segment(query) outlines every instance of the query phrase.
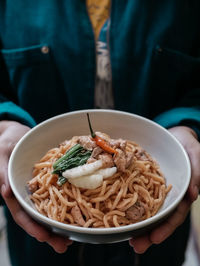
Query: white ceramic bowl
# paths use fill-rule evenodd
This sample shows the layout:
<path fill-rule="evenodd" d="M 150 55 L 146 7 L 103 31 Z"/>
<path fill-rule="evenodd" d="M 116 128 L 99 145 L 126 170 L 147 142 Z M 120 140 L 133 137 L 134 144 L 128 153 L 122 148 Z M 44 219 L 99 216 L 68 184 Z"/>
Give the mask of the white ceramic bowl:
<path fill-rule="evenodd" d="M 64 114 L 52 118 L 40 124 L 27 133 L 18 143 L 14 149 L 10 158 L 9 165 L 9 181 L 14 194 L 22 206 L 34 219 L 48 227 L 53 231 L 59 234 L 67 236 L 73 240 L 89 243 L 111 243 L 126 240 L 150 230 L 167 217 L 175 208 L 184 196 L 189 184 L 191 172 L 189 159 L 184 149 L 178 141 L 165 129 L 153 122 L 140 116 L 124 112 L 108 110 L 84 110 Z M 52 220 L 42 215 L 37 211 L 29 198 L 27 186 L 27 181 L 31 179 L 33 166 L 49 149 L 56 146 L 64 140 L 69 139 L 75 135 L 85 135 L 89 134 L 89 130 L 86 116 L 86 112 L 89 112 L 93 127 L 97 131 L 105 132 L 113 138 L 122 138 L 132 140 L 139 144 L 157 160 L 165 176 L 167 184 L 172 184 L 173 188 L 169 193 L 162 207 L 156 215 L 146 220 L 126 226 L 115 228 L 85 228 L 68 225 Z"/>

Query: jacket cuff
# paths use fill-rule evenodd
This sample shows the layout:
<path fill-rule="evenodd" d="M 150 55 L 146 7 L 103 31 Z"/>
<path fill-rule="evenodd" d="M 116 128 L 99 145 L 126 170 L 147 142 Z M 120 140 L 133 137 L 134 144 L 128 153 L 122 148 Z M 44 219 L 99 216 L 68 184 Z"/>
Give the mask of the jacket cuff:
<path fill-rule="evenodd" d="M 34 127 L 36 124 L 35 120 L 32 118 L 30 114 L 18 106 L 16 105 L 12 102 L 2 102 L 4 103 L 0 103 L 0 120 L 11 120 L 19 122 L 30 127 Z"/>
<path fill-rule="evenodd" d="M 197 134 L 199 139 L 200 139 L 200 108 L 198 107 L 182 107 L 178 108 L 175 108 L 160 114 L 160 115 L 154 118 L 154 121 L 166 128 L 170 128 L 174 126 L 184 125 L 192 128 Z"/>

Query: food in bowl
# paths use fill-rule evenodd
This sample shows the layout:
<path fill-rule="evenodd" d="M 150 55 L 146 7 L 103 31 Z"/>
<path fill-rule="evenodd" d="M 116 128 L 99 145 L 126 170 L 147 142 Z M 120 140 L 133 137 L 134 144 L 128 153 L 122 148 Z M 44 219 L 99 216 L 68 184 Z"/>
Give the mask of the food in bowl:
<path fill-rule="evenodd" d="M 158 164 L 141 146 L 130 140 L 118 139 L 113 139 L 105 133 L 97 132 L 93 132 L 88 115 L 88 118 L 91 135 L 74 136 L 70 139 L 63 142 L 57 147 L 50 149 L 42 158 L 39 162 L 34 165 L 33 177 L 28 183 L 29 190 L 31 191 L 31 199 L 40 213 L 54 220 L 64 223 L 83 227 L 100 228 L 104 228 L 124 226 L 142 221 L 155 215 L 161 207 L 167 195 L 171 188 L 171 185 L 167 186 L 163 175 Z"/>

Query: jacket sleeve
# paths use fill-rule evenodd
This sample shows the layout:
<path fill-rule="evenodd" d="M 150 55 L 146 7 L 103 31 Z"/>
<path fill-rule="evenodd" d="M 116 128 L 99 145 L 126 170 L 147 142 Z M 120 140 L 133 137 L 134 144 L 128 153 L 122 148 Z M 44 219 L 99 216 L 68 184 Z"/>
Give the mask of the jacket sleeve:
<path fill-rule="evenodd" d="M 200 89 L 194 89 L 192 90 L 191 90 L 183 97 L 181 99 L 173 109 L 165 111 L 156 117 L 153 120 L 166 128 L 169 128 L 174 126 L 183 125 L 190 127 L 197 133 L 199 140 L 200 138 Z"/>
<path fill-rule="evenodd" d="M 32 127 L 36 125 L 36 123 L 29 113 L 24 110 L 11 101 L 2 97 L 1 92 L 0 94 L 0 120 L 10 120 L 17 121 L 21 123 L 30 127 Z"/>
<path fill-rule="evenodd" d="M 7 76 L 6 70 L 3 64 L 3 62 L 0 53 L 0 120 L 10 120 L 17 121 L 30 127 L 32 127 L 36 125 L 36 123 L 29 113 L 28 112 L 24 110 L 16 104 L 17 101 L 11 93 L 11 91 L 9 87 L 9 80 Z M 4 203 L 2 198 L 0 194 L 0 206 Z"/>

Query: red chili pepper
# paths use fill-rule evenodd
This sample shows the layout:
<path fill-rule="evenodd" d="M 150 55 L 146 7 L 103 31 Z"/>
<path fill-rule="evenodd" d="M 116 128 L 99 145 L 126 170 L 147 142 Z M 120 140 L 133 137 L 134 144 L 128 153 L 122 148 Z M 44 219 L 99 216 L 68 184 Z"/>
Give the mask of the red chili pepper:
<path fill-rule="evenodd" d="M 116 154 L 118 152 L 108 144 L 105 140 L 98 136 L 94 133 L 92 128 L 91 125 L 89 115 L 87 112 L 87 116 L 90 130 L 92 138 L 96 143 L 99 147 L 100 147 L 105 151 L 112 154 Z"/>

